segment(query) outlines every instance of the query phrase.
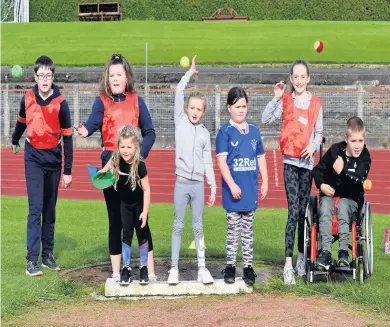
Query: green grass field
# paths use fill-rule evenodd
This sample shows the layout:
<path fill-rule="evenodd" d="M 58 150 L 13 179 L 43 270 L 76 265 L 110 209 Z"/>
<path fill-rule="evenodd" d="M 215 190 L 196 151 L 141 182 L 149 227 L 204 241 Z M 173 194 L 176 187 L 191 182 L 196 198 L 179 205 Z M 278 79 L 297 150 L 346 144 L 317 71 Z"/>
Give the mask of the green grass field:
<path fill-rule="evenodd" d="M 9 320 L 15 315 L 23 314 L 27 306 L 32 304 L 40 297 L 53 298 L 60 300 L 71 297 L 77 301 L 78 296 L 89 294 L 91 290 L 82 286 L 63 281 L 56 273 L 45 270 L 45 275 L 40 278 L 32 278 L 24 275 L 26 246 L 25 239 L 27 208 L 27 199 L 23 197 L 9 197 L 3 196 L 1 206 L 2 211 L 1 234 L 1 284 L 2 318 Z M 55 256 L 64 269 L 108 260 L 107 228 L 108 226 L 104 201 L 86 201 L 60 200 L 57 207 L 56 239 Z M 294 292 L 298 295 L 320 294 L 340 298 L 345 301 L 362 305 L 372 310 L 387 312 L 390 305 L 387 286 L 390 279 L 389 257 L 384 254 L 383 232 L 389 221 L 389 215 L 373 215 L 374 226 L 375 248 L 375 275 L 363 287 L 352 281 L 331 284 L 321 283 L 307 285 L 300 279 L 296 288 L 285 288 L 281 279 L 275 279 L 269 285 L 256 287 L 258 292 L 271 291 Z M 256 264 L 266 263 L 278 267 L 282 267 L 284 258 L 284 230 L 286 218 L 286 209 L 258 209 L 255 222 L 255 254 Z M 156 256 L 169 256 L 173 211 L 173 205 L 155 204 L 151 207 L 150 220 Z M 221 207 L 206 208 L 204 224 L 208 257 L 225 258 L 225 243 L 226 227 L 224 211 Z M 187 249 L 193 238 L 189 218 L 182 240 L 182 257 L 194 257 L 194 251 Z"/>
<path fill-rule="evenodd" d="M 112 53 L 122 53 L 134 64 L 142 66 L 145 62 L 144 43 L 148 41 L 149 53 L 149 64 L 178 65 L 181 57 L 198 54 L 198 64 L 214 64 L 289 63 L 301 57 L 311 63 L 366 63 L 385 64 L 390 63 L 390 22 L 333 22 L 311 21 L 261 21 L 208 23 L 204 22 L 127 21 L 120 22 L 93 22 L 2 24 L 2 37 L 1 64 L 31 66 L 37 57 L 43 54 L 50 55 L 59 66 L 102 66 Z M 319 39 L 324 41 L 325 49 L 320 55 L 314 51 L 313 44 Z"/>

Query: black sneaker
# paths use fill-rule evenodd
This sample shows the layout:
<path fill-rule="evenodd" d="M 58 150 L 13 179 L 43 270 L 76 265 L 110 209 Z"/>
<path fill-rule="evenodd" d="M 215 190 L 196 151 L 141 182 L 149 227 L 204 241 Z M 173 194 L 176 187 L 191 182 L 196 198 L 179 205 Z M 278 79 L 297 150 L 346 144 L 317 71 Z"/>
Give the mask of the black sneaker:
<path fill-rule="evenodd" d="M 42 262 L 42 267 L 48 268 L 52 269 L 56 271 L 60 271 L 60 267 L 56 262 L 52 254 L 50 253 L 48 257 L 43 259 Z"/>
<path fill-rule="evenodd" d="M 252 286 L 255 284 L 255 279 L 257 276 L 252 267 L 253 266 L 246 266 L 248 267 L 244 267 L 244 280 L 247 285 Z"/>
<path fill-rule="evenodd" d="M 148 271 L 147 266 L 142 266 L 140 269 L 140 276 L 139 280 L 141 285 L 147 285 L 149 282 Z"/>
<path fill-rule="evenodd" d="M 329 270 L 331 263 L 331 253 L 327 251 L 322 251 L 319 256 L 317 260 L 317 267 L 322 270 Z"/>
<path fill-rule="evenodd" d="M 341 267 L 349 267 L 349 262 L 348 251 L 344 250 L 340 250 L 338 253 L 338 259 L 339 257 L 338 265 Z"/>
<path fill-rule="evenodd" d="M 31 276 L 39 276 L 43 275 L 43 273 L 41 269 L 39 267 L 37 262 L 35 261 L 28 261 L 27 264 L 27 268 L 25 272 L 26 275 Z"/>
<path fill-rule="evenodd" d="M 236 267 L 230 264 L 226 265 L 225 269 L 222 270 L 221 273 L 224 274 L 224 279 L 225 283 L 229 284 L 233 284 L 235 281 L 235 279 Z"/>
<path fill-rule="evenodd" d="M 121 285 L 129 285 L 131 281 L 131 267 L 128 265 L 124 265 L 121 271 L 120 284 Z"/>

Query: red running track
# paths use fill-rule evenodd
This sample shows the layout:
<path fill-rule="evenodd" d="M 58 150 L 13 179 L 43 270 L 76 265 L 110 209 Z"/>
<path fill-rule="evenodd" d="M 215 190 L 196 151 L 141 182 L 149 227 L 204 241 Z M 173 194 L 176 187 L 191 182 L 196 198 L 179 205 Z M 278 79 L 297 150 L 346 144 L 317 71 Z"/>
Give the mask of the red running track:
<path fill-rule="evenodd" d="M 153 203 L 172 203 L 175 179 L 174 168 L 174 150 L 152 150 L 146 162 L 150 179 Z M 60 187 L 59 198 L 103 200 L 103 192 L 94 188 L 89 180 L 86 164 L 92 164 L 97 166 L 101 165 L 100 150 L 79 149 L 74 151 L 73 176 L 72 188 L 66 189 Z M 371 204 L 373 212 L 390 214 L 390 173 L 388 167 L 388 163 L 390 156 L 390 151 L 384 150 L 371 151 L 372 165 L 369 177 L 373 183 L 373 189 L 367 193 L 367 197 Z M 14 154 L 8 149 L 1 149 L 1 174 L 2 178 L 1 189 L 1 195 L 26 196 L 26 190 L 24 170 L 23 150 L 18 154 Z M 269 175 L 269 191 L 266 200 L 259 200 L 259 207 L 268 208 L 286 208 L 287 205 L 283 181 L 283 168 L 282 157 L 279 150 L 268 150 L 266 155 Z M 215 164 L 215 170 L 218 188 L 217 193 L 216 205 L 221 205 L 221 175 Z M 209 188 L 206 188 L 205 196 L 209 196 Z M 314 186 L 311 192 L 316 193 L 317 191 Z"/>

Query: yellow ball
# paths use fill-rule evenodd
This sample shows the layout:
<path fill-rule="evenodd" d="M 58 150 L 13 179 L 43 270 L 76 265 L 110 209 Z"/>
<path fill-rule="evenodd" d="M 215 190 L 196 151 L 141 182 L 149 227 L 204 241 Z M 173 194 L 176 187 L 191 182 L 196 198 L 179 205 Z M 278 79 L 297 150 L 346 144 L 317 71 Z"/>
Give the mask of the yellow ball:
<path fill-rule="evenodd" d="M 180 60 L 180 65 L 184 68 L 188 67 L 190 63 L 189 58 L 185 56 L 183 56 Z"/>

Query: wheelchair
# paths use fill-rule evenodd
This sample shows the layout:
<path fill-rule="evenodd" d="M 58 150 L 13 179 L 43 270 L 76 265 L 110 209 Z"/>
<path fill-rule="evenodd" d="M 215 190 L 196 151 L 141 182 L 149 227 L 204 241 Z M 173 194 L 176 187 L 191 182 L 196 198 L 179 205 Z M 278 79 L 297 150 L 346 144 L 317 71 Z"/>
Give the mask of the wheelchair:
<path fill-rule="evenodd" d="M 364 198 L 360 204 L 356 216 L 352 217 L 350 222 L 351 242 L 349 248 L 352 254 L 352 259 L 348 267 L 344 267 L 338 266 L 337 261 L 333 260 L 328 271 L 322 271 L 317 268 L 317 258 L 321 250 L 321 237 L 319 231 L 319 197 L 316 195 L 311 195 L 307 208 L 304 223 L 303 235 L 304 253 L 304 258 L 306 265 L 306 281 L 313 283 L 316 277 L 325 275 L 327 279 L 338 274 L 351 275 L 353 279 L 363 284 L 374 273 L 373 252 L 373 242 L 372 219 L 370 203 Z M 338 234 L 337 207 L 338 199 L 335 197 L 334 206 L 334 215 L 332 221 L 332 229 L 333 243 L 338 240 Z M 322 155 L 324 139 L 320 151 L 320 159 Z"/>

